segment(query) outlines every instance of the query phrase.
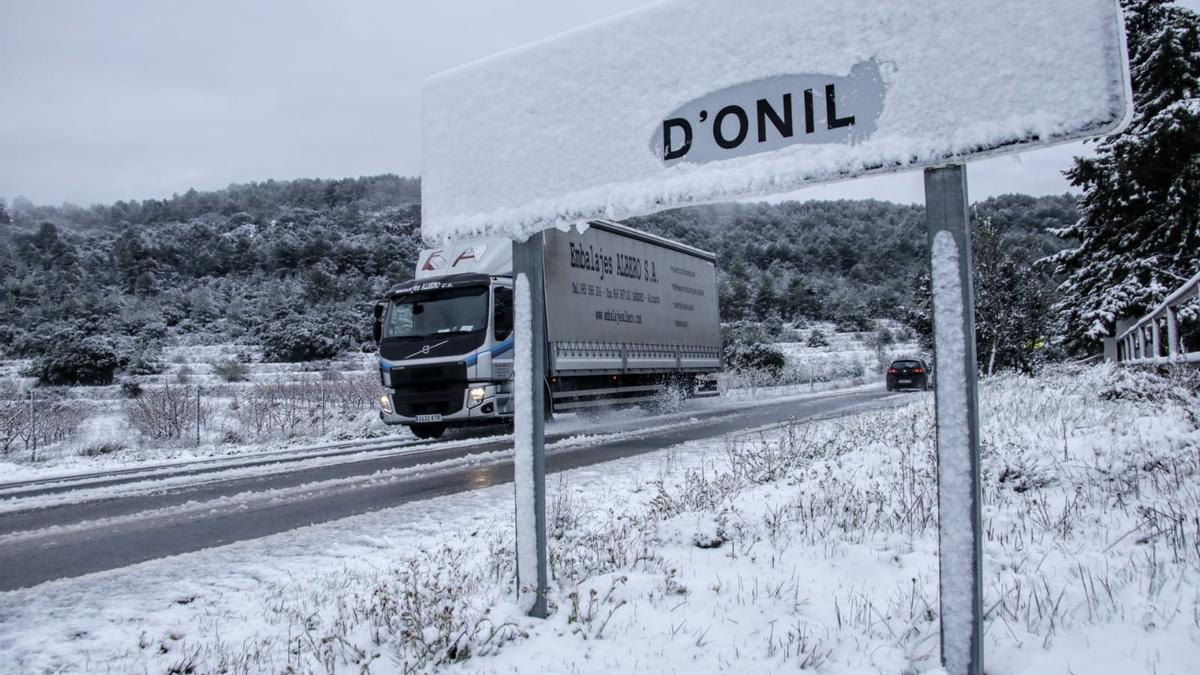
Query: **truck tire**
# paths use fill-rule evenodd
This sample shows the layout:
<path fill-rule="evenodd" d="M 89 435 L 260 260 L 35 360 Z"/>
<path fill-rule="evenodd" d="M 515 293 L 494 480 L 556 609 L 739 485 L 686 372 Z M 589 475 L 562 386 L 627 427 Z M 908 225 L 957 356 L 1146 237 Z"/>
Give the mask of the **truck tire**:
<path fill-rule="evenodd" d="M 415 424 L 409 425 L 410 431 L 416 436 L 421 439 L 433 439 L 440 438 L 446 430 L 446 424 L 431 423 L 426 424 Z"/>

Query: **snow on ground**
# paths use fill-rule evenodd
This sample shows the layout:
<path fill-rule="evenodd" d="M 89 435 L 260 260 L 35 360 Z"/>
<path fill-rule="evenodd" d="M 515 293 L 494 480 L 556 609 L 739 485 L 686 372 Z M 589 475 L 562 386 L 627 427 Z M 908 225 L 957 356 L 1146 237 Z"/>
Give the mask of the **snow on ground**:
<path fill-rule="evenodd" d="M 435 668 L 476 673 L 741 672 L 913 673 L 937 670 L 938 654 L 936 524 L 931 395 L 914 393 L 909 404 L 833 420 L 686 445 L 550 477 L 549 486 L 553 616 L 544 621 L 525 618 L 513 603 L 512 486 L 501 486 L 423 502 L 248 542 L 0 595 L 0 661 L 15 671 L 162 672 L 418 672 Z M 1200 656 L 1200 406 L 1195 384 L 1103 366 L 1057 371 L 1041 378 L 998 377 L 983 385 L 986 659 L 988 673 L 1187 673 Z"/>
<path fill-rule="evenodd" d="M 880 380 L 891 361 L 900 358 L 925 358 L 932 361 L 917 343 L 911 330 L 892 320 L 877 320 L 877 331 L 845 332 L 838 331 L 835 324 L 827 322 L 813 322 L 805 327 L 789 330 L 795 340 L 775 343 L 785 355 L 788 368 L 801 380 L 819 381 L 825 379 L 861 378 L 873 381 Z M 812 343 L 814 333 L 819 334 L 818 344 Z"/>
<path fill-rule="evenodd" d="M 161 394 L 169 386 L 185 412 L 178 421 L 177 438 L 159 439 L 144 436 L 129 417 L 133 404 L 121 385 L 39 389 L 39 429 L 48 426 L 51 419 L 63 429 L 61 440 L 37 446 L 36 462 L 23 436 L 27 416 L 24 390 L 35 382 L 17 375 L 30 362 L 0 359 L 0 423 L 5 421 L 5 386 L 19 393 L 12 425 L 0 424 L 0 441 L 12 433 L 8 453 L 0 452 L 0 483 L 94 471 L 259 456 L 287 450 L 302 453 L 309 449 L 352 439 L 413 440 L 406 427 L 389 427 L 378 420 L 376 396 L 380 392 L 374 354 L 349 354 L 335 361 L 318 363 L 262 363 L 260 350 L 252 345 L 178 346 L 164 350 L 165 371 L 160 375 L 120 376 L 122 383 L 135 383 L 151 394 Z M 815 323 L 804 329 L 788 331 L 788 338 L 800 341 L 779 343 L 788 361 L 783 380 L 760 373 L 724 373 L 721 380 L 722 398 L 733 402 L 769 400 L 878 381 L 882 376 L 881 358 L 916 353 L 916 344 L 903 338 L 907 331 L 894 322 L 879 321 L 887 335 L 902 338 L 883 347 L 871 346 L 879 332 L 839 333 L 833 324 Z M 226 383 L 215 370 L 228 362 L 244 363 L 246 380 Z M 196 391 L 202 394 L 203 421 L 198 445 L 193 424 Z M 806 343 L 814 329 L 826 337 L 827 345 L 809 348 Z M 576 416 L 563 415 L 568 426 Z M 451 439 L 465 434 L 451 431 Z"/>
<path fill-rule="evenodd" d="M 475 429 L 436 443 L 388 439 L 345 445 L 318 446 L 245 457 L 120 466 L 122 482 L 110 486 L 105 480 L 113 475 L 103 471 L 78 474 L 39 475 L 34 482 L 0 483 L 0 514 L 150 494 L 218 481 L 254 478 L 315 468 L 378 460 L 386 456 L 447 450 L 489 442 L 512 440 L 499 429 Z M 602 442 L 650 434 L 695 424 L 699 415 L 728 416 L 759 405 L 763 399 L 746 396 L 733 399 L 701 399 L 688 402 L 680 413 L 652 415 L 640 409 L 611 410 L 588 417 L 572 414 L 559 417 L 547 424 L 548 451 L 589 446 Z M 156 517 L 219 508 L 238 508 L 252 500 L 278 501 L 311 496 L 314 492 L 335 490 L 359 483 L 397 482 L 420 474 L 512 457 L 512 450 L 475 452 L 455 458 L 341 479 L 312 482 L 273 491 L 257 490 L 208 501 L 188 503 L 154 512 Z M 828 395 L 824 390 L 817 392 L 778 392 L 777 402 L 797 401 Z M 145 511 L 105 521 L 105 524 L 148 517 Z M 879 385 L 863 385 L 841 389 L 839 393 L 854 394 Z M 36 495 L 40 489 L 67 485 L 73 489 Z M 92 528 L 96 520 L 73 524 L 69 529 Z M 0 537 L 0 547 L 12 538 Z"/>

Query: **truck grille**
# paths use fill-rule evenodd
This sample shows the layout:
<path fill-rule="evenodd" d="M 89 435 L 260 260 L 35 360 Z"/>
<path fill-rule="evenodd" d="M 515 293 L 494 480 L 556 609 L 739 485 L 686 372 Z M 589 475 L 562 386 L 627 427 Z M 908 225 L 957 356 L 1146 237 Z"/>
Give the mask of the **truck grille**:
<path fill-rule="evenodd" d="M 416 366 L 404 368 L 394 367 L 390 372 L 390 382 L 394 390 L 393 405 L 397 414 L 408 417 L 426 414 L 452 414 L 462 409 L 467 386 L 466 367 L 464 363 L 452 364 Z"/>
<path fill-rule="evenodd" d="M 467 378 L 467 368 L 463 362 L 452 364 L 441 364 L 404 367 L 393 367 L 390 372 L 391 387 L 398 390 L 410 387 L 425 389 L 432 387 L 443 387 L 458 386 L 465 389 Z"/>

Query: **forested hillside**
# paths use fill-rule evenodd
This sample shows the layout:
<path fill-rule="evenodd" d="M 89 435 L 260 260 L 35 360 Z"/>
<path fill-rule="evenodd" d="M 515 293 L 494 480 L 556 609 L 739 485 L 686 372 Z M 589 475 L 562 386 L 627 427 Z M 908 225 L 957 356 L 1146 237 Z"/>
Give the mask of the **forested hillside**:
<path fill-rule="evenodd" d="M 0 209 L 0 344 L 8 357 L 37 357 L 65 372 L 40 372 L 46 381 L 84 380 L 89 365 L 112 362 L 131 371 L 154 372 L 161 347 L 171 341 L 198 344 L 240 342 L 262 344 L 269 359 L 286 360 L 324 359 L 342 350 L 369 348 L 369 303 L 389 285 L 409 277 L 420 242 L 419 180 L 388 175 L 354 179 L 277 181 L 239 185 L 212 192 L 189 191 L 171 198 L 84 208 L 36 206 L 20 198 Z M 911 311 L 926 258 L 922 208 L 875 201 L 719 205 L 676 210 L 630 221 L 633 225 L 715 251 L 719 255 L 722 312 L 725 319 L 818 319 L 861 324 L 875 317 L 907 318 Z M 1048 230 L 1070 225 L 1078 218 L 1072 197 L 1004 196 L 977 204 L 976 218 L 988 221 L 1001 239 L 1027 264 L 1064 246 Z"/>

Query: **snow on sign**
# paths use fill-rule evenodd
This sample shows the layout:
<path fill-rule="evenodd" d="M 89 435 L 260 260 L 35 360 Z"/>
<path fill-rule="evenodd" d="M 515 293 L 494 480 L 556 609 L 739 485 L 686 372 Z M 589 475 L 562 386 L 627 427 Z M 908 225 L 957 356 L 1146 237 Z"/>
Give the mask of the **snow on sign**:
<path fill-rule="evenodd" d="M 886 3 L 806 0 L 670 0 L 434 76 L 426 85 L 423 104 L 423 231 L 429 239 L 484 235 L 522 238 L 535 231 L 600 217 L 622 218 L 674 207 L 792 190 L 810 183 L 924 166 L 1111 133 L 1124 125 L 1131 105 L 1118 0 L 890 0 Z"/>

